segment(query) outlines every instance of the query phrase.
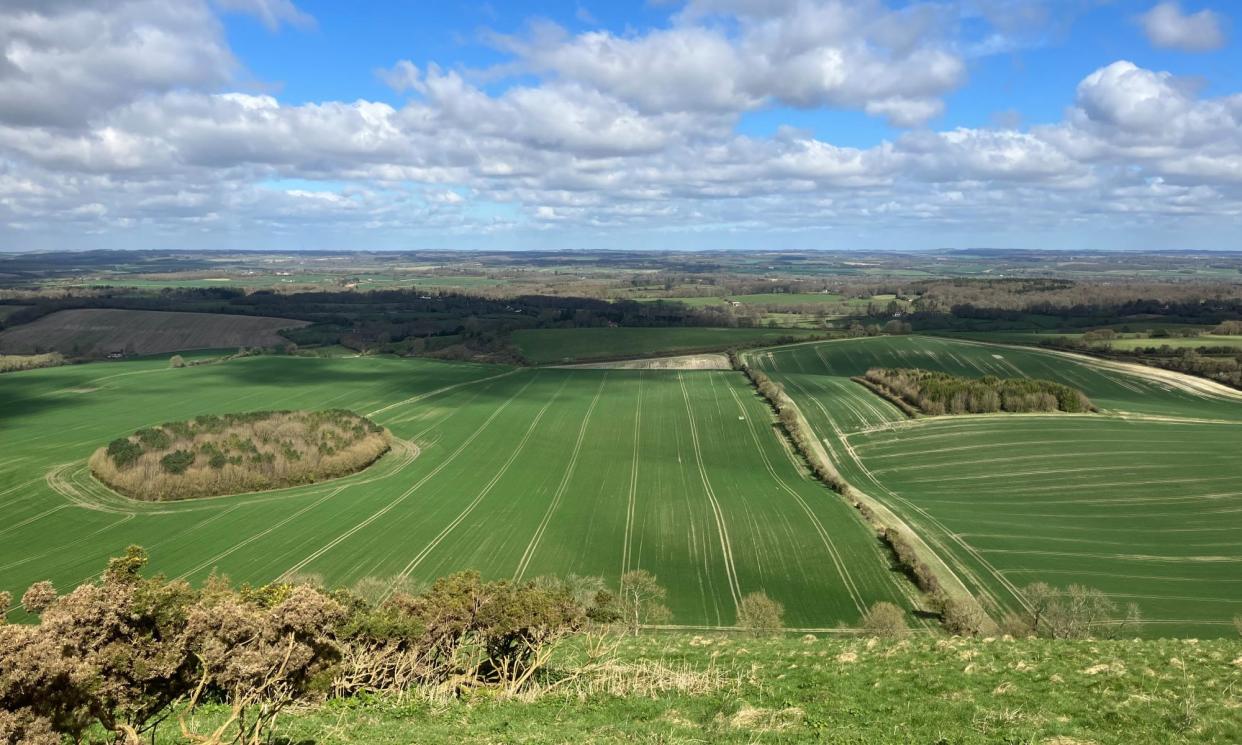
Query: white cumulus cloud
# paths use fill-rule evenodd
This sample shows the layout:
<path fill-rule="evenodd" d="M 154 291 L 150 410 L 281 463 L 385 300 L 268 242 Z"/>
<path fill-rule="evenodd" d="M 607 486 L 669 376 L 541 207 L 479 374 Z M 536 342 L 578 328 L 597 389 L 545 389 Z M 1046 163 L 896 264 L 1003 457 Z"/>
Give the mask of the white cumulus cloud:
<path fill-rule="evenodd" d="M 1193 52 L 1212 51 L 1224 46 L 1226 40 L 1222 18 L 1209 8 L 1193 13 L 1184 13 L 1176 0 L 1158 4 L 1138 18 L 1150 42 L 1157 47 Z"/>

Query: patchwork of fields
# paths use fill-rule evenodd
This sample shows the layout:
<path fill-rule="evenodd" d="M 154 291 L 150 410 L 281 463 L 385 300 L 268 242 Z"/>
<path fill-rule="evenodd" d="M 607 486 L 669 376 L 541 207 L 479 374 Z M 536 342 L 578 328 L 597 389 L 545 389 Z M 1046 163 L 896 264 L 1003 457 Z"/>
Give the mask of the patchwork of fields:
<path fill-rule="evenodd" d="M 1147 635 L 1233 635 L 1232 618 L 1242 610 L 1242 399 L 1230 392 L 1136 374 L 1105 363 L 1042 351 L 925 337 L 882 337 L 791 346 L 749 353 L 750 360 L 786 386 L 852 485 L 884 502 L 916 528 L 969 587 L 998 610 L 1015 610 L 1023 604 L 1019 588 L 1037 579 L 1061 586 L 1076 583 L 1100 588 L 1120 606 L 1136 602 L 1144 615 Z M 980 415 L 910 420 L 848 378 L 874 366 L 928 368 L 971 377 L 989 374 L 1050 379 L 1082 389 L 1103 411 L 1093 415 Z"/>
<path fill-rule="evenodd" d="M 369 577 L 406 576 L 422 582 L 455 570 L 475 568 L 491 578 L 531 578 L 544 574 L 603 575 L 613 586 L 624 569 L 647 568 L 667 587 L 676 625 L 731 626 L 739 596 L 760 590 L 785 604 L 787 625 L 811 629 L 855 624 L 863 608 L 881 599 L 909 606 L 907 583 L 891 570 L 875 539 L 850 507 L 808 476 L 774 431 L 772 414 L 739 373 L 728 371 L 664 371 L 520 369 L 387 358 L 332 359 L 253 357 L 177 370 L 155 360 L 74 366 L 4 375 L 0 399 L 0 589 L 20 591 L 33 581 L 50 578 L 62 590 L 97 574 L 105 558 L 136 542 L 149 548 L 154 570 L 199 581 L 216 569 L 239 581 L 261 582 L 292 574 L 318 574 L 334 585 Z M 403 442 L 372 468 L 344 479 L 285 490 L 176 503 L 138 503 L 108 492 L 91 479 L 83 460 L 98 445 L 140 427 L 204 414 L 262 409 L 347 407 L 389 428 Z"/>

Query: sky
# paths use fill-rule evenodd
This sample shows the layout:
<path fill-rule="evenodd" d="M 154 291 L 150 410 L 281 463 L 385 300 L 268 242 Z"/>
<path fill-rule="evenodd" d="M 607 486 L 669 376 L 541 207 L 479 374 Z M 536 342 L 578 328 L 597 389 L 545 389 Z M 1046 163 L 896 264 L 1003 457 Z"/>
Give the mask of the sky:
<path fill-rule="evenodd" d="M 341 250 L 358 249 L 919 249 L 989 247 L 1064 249 L 1242 249 L 1242 3 L 1235 0 L 939 0 L 715 0 L 444 2 L 413 0 L 5 0 L 0 5 L 0 250 L 169 249 Z"/>

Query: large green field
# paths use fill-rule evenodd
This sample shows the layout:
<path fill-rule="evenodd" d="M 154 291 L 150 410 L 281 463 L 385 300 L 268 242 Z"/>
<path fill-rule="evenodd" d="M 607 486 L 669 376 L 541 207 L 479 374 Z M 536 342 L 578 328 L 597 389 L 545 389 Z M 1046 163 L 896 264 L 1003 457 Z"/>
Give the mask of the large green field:
<path fill-rule="evenodd" d="M 519 330 L 512 334 L 513 342 L 528 361 L 538 364 L 567 362 L 596 359 L 684 354 L 688 352 L 721 350 L 737 345 L 771 344 L 785 338 L 808 338 L 810 332 L 793 329 L 729 328 L 695 327 L 649 328 L 633 327 L 601 327 L 596 328 L 544 329 Z"/>
<path fill-rule="evenodd" d="M 160 360 L 82 365 L 3 375 L 0 390 L 0 588 L 18 592 L 36 580 L 51 579 L 62 590 L 93 576 L 107 557 L 136 542 L 149 549 L 154 570 L 197 581 L 218 570 L 239 581 L 261 582 L 296 573 L 321 575 L 330 584 L 348 584 L 367 576 L 430 579 L 470 567 L 496 579 L 572 573 L 604 576 L 613 586 L 624 569 L 647 568 L 667 586 L 675 625 L 733 626 L 738 597 L 759 590 L 784 603 L 790 627 L 825 628 L 856 624 L 863 608 L 880 599 L 907 605 L 908 586 L 889 567 L 876 540 L 846 503 L 806 475 L 773 428 L 773 415 L 740 374 L 732 371 L 657 371 L 522 369 L 376 357 L 325 359 L 269 356 L 177 369 Z M 368 470 L 336 481 L 264 493 L 172 503 L 137 503 L 109 492 L 93 480 L 83 462 L 93 449 L 136 428 L 203 414 L 263 409 L 344 407 L 372 417 L 404 442 Z"/>
<path fill-rule="evenodd" d="M 1037 350 L 927 337 L 884 337 L 798 345 L 750 353 L 750 358 L 788 388 L 851 484 L 897 511 L 950 563 L 954 572 L 998 614 L 1022 606 L 1021 586 L 1039 579 L 1060 586 L 1076 583 L 1102 589 L 1120 606 L 1137 602 L 1145 618 L 1145 633 L 1214 636 L 1234 634 L 1231 618 L 1242 611 L 1242 399 L 1228 391 L 1170 377 L 1148 377 L 1105 362 Z M 1088 415 L 988 415 L 910 419 L 848 378 L 873 366 L 929 368 L 972 377 L 988 374 L 1052 379 L 1086 391 L 1102 412 Z"/>
<path fill-rule="evenodd" d="M 1242 348 L 1242 336 L 1202 333 L 1197 336 L 1185 337 L 1181 336 L 1153 337 L 1145 333 L 1122 333 L 1108 342 L 1100 342 L 1113 349 L 1127 351 L 1142 348 L 1167 346 L 1176 349 L 1195 349 L 1203 347 L 1227 347 Z M 1038 345 L 1046 339 L 1063 343 L 1081 340 L 1084 335 L 1080 332 L 1049 332 L 996 331 L 992 332 L 967 332 L 955 333 L 943 332 L 945 336 L 1003 343 Z"/>

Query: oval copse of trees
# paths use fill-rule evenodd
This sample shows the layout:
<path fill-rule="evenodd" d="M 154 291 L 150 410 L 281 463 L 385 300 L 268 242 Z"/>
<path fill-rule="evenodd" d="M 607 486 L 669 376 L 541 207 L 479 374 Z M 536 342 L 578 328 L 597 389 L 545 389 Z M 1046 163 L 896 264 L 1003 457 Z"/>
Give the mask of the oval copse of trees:
<path fill-rule="evenodd" d="M 324 411 L 266 411 L 200 416 L 194 419 L 139 429 L 96 450 L 88 460 L 95 477 L 113 489 L 135 499 L 159 501 L 242 493 L 300 485 L 348 475 L 366 468 L 390 449 L 390 437 L 382 427 L 350 411 L 337 409 Z"/>
<path fill-rule="evenodd" d="M 965 378 L 937 371 L 918 369 L 872 368 L 859 380 L 878 393 L 892 400 L 909 413 L 911 408 L 920 413 L 930 415 L 992 413 L 1002 412 L 1015 413 L 1050 412 L 1084 413 L 1094 411 L 1095 407 L 1084 393 L 1075 388 L 1047 380 L 988 376 L 977 378 Z"/>

